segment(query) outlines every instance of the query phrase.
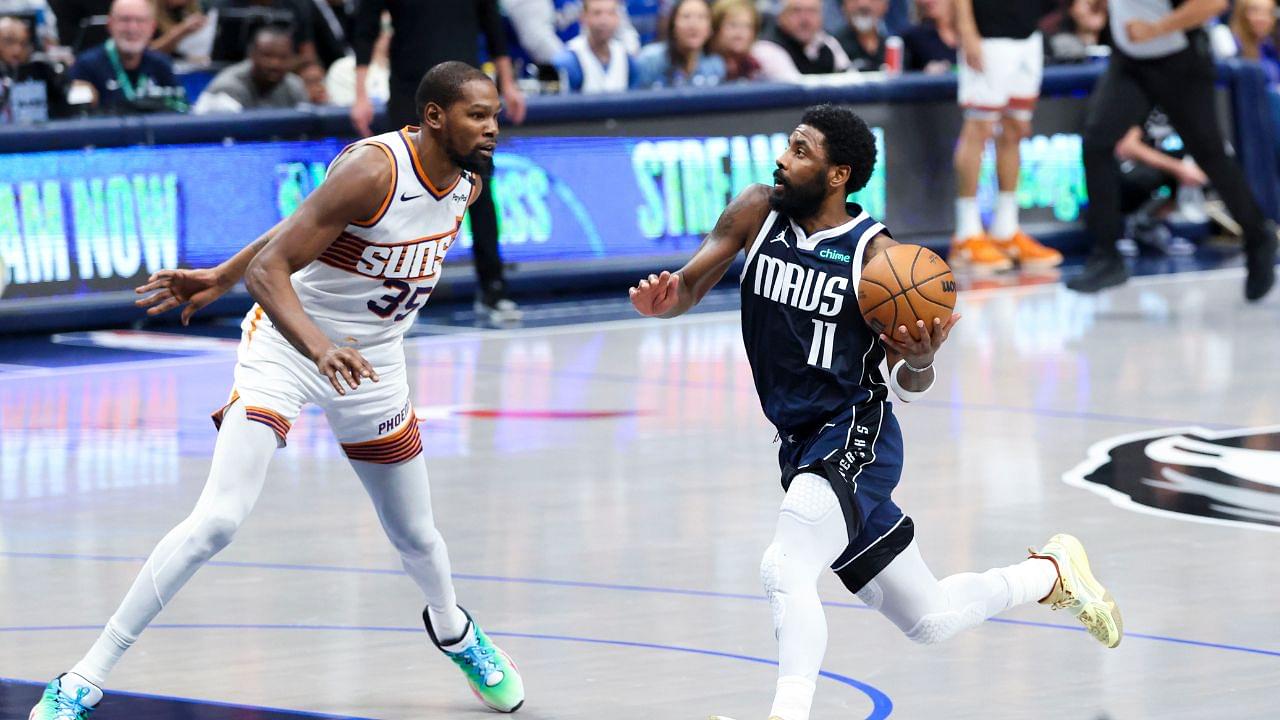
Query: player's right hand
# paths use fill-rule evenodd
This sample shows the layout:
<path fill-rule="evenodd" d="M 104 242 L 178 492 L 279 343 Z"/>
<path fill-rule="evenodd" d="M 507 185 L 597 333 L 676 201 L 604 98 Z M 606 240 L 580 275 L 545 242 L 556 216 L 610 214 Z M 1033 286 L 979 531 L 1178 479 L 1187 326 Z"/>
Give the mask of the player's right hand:
<path fill-rule="evenodd" d="M 145 284 L 135 288 L 135 293 L 141 295 L 152 293 L 135 301 L 135 306 L 148 308 L 147 315 L 154 316 L 185 304 L 181 317 L 182 324 L 187 325 L 192 315 L 201 308 L 211 303 L 230 289 L 230 284 L 223 281 L 216 269 L 203 269 L 181 270 L 161 270 L 151 275 Z"/>
<path fill-rule="evenodd" d="M 372 135 L 372 124 L 374 116 L 374 109 L 372 104 L 368 97 L 357 97 L 350 109 L 350 116 L 354 129 L 363 137 L 368 137 Z"/>
<path fill-rule="evenodd" d="M 637 285 L 630 288 L 629 293 L 632 304 L 640 314 L 651 317 L 662 315 L 670 311 L 677 305 L 681 278 L 679 274 L 664 271 L 659 275 L 651 274 Z"/>
<path fill-rule="evenodd" d="M 320 373 L 326 377 L 339 395 L 346 395 L 348 386 L 351 390 L 356 389 L 364 377 L 376 382 L 381 379 L 369 362 L 355 348 L 332 346 L 315 361 Z"/>

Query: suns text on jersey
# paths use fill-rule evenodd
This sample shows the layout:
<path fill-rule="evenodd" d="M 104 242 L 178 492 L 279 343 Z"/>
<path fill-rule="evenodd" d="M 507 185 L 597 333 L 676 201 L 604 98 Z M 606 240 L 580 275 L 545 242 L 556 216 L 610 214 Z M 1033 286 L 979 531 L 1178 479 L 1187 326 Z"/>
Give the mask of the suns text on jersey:
<path fill-rule="evenodd" d="M 390 246 L 384 245 L 369 245 L 363 249 L 360 260 L 355 267 L 360 274 L 375 278 L 400 279 L 423 279 L 435 275 L 440 260 L 441 240 L 432 239 L 417 243 Z"/>

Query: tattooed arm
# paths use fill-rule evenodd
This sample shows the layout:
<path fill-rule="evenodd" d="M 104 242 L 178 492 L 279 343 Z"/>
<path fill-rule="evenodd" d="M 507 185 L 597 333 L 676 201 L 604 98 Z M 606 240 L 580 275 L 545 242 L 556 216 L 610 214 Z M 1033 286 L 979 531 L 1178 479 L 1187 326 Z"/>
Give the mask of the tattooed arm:
<path fill-rule="evenodd" d="M 652 274 L 630 289 L 629 294 L 633 305 L 641 315 L 671 318 L 685 313 L 700 301 L 710 289 L 718 283 L 739 253 L 747 248 L 747 244 L 758 232 L 769 211 L 768 201 L 769 189 L 766 185 L 755 184 L 748 187 L 731 202 L 721 215 L 714 228 L 691 259 L 679 270 L 674 273 L 664 271 L 659 275 Z"/>

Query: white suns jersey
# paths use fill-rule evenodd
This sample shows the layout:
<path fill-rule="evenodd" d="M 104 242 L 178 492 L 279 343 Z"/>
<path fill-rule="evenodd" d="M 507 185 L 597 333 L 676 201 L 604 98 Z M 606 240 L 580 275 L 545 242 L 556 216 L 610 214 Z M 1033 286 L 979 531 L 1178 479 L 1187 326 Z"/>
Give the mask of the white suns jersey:
<path fill-rule="evenodd" d="M 446 254 L 457 238 L 465 212 L 476 188 L 471 175 L 464 171 L 450 186 L 436 189 L 426 175 L 410 135 L 419 128 L 407 127 L 400 131 L 378 135 L 349 146 L 338 158 L 357 147 L 370 144 L 388 154 L 393 168 L 390 186 L 377 213 L 366 220 L 352 223 L 316 260 L 292 275 L 292 284 L 307 314 L 337 343 L 367 345 L 399 340 L 407 331 L 439 280 Z"/>

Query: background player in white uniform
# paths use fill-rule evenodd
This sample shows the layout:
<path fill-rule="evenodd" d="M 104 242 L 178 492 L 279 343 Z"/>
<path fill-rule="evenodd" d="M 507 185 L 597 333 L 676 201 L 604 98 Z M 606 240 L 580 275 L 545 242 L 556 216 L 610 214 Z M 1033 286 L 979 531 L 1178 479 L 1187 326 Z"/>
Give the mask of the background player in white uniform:
<path fill-rule="evenodd" d="M 1020 170 L 1020 141 L 1030 135 L 1032 114 L 1040 93 L 1044 59 L 1043 40 L 1036 27 L 1041 17 L 1054 7 L 1045 0 L 953 0 L 956 4 L 956 23 L 961 42 L 959 69 L 959 102 L 966 115 L 954 158 L 957 181 L 956 226 L 950 258 L 953 264 L 966 265 L 977 271 L 999 271 L 1011 268 L 1015 263 L 1028 268 L 1050 268 L 1062 263 L 1062 254 L 1035 241 L 1019 227 L 1017 194 Z M 977 201 L 979 177 L 986 144 L 995 137 L 997 175 L 999 188 L 994 217 L 989 232 L 984 231 Z"/>
<path fill-rule="evenodd" d="M 475 694 L 492 709 L 511 713 L 524 702 L 522 679 L 511 662 L 456 603 L 446 546 L 434 524 L 427 473 L 407 380 L 401 339 L 432 290 L 466 210 L 479 190 L 475 174 L 490 168 L 498 130 L 499 97 L 491 79 L 468 64 L 451 62 L 430 69 L 416 96 L 422 125 L 368 139 L 345 149 L 331 165 L 329 175 L 298 210 L 230 260 L 212 270 L 158 272 L 139 293 L 155 292 L 139 301 L 153 315 L 185 304 L 182 321 L 230 289 L 242 277 L 257 303 L 245 318 L 233 390 L 227 405 L 213 416 L 220 429 L 206 486 L 193 512 L 161 540 L 91 651 L 67 673 L 50 682 L 31 720 L 85 719 L 102 696 L 101 687 L 120 658 L 197 569 L 228 544 L 254 504 L 265 481 L 268 463 L 305 403 L 320 405 L 370 496 L 387 535 L 400 554 L 405 569 L 427 597 L 423 618 L 431 640 L 463 670 Z"/>

